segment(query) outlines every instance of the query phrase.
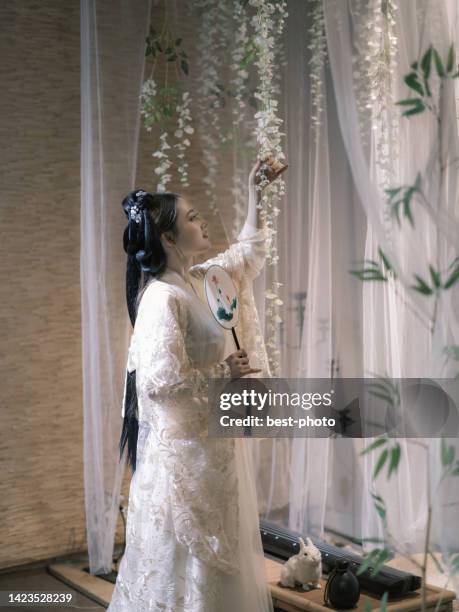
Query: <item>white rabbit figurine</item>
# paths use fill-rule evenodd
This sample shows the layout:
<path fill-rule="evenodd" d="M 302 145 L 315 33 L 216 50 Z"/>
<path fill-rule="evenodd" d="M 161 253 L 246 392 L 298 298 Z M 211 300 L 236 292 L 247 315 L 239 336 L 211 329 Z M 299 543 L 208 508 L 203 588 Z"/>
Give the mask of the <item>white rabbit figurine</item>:
<path fill-rule="evenodd" d="M 322 565 L 321 554 L 318 548 L 312 542 L 307 536 L 307 547 L 300 536 L 300 551 L 288 559 L 282 567 L 280 581 L 283 586 L 294 588 L 297 581 L 302 584 L 304 590 L 310 590 L 310 584 L 314 588 L 321 589 L 320 580 L 322 573 Z"/>

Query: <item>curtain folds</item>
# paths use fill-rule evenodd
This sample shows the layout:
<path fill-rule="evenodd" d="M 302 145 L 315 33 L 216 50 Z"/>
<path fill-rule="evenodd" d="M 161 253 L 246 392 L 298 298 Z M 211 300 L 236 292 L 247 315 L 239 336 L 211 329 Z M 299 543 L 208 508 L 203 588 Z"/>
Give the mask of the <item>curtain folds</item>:
<path fill-rule="evenodd" d="M 80 263 L 82 330 L 83 407 L 84 415 L 84 476 L 86 519 L 91 574 L 111 572 L 115 529 L 118 516 L 118 504 L 124 464 L 118 462 L 118 444 L 121 428 L 120 411 L 129 328 L 126 307 L 124 270 L 127 263 L 121 240 L 124 223 L 121 201 L 128 190 L 134 188 L 139 127 L 139 98 L 144 66 L 144 43 L 149 24 L 150 0 L 139 0 L 134 3 L 118 0 L 81 0 L 81 258 Z"/>
<path fill-rule="evenodd" d="M 374 376 L 444 378 L 457 375 L 458 362 L 447 356 L 447 347 L 459 346 L 459 287 L 440 293 L 438 300 L 407 289 L 416 275 L 429 279 L 429 264 L 444 272 L 459 253 L 458 163 L 439 172 L 438 152 L 459 160 L 457 109 L 459 79 L 445 88 L 442 132 L 428 112 L 406 119 L 396 102 L 411 95 L 404 79 L 413 61 L 421 59 L 431 42 L 444 58 L 452 41 L 459 46 L 459 10 L 455 0 L 440 3 L 429 0 L 324 0 L 318 3 L 290 0 L 284 40 L 287 59 L 280 102 L 286 135 L 287 191 L 278 220 L 279 277 L 283 306 L 280 340 L 282 377 L 369 377 Z M 118 462 L 119 417 L 129 330 L 124 293 L 121 198 L 135 183 L 139 129 L 139 97 L 144 71 L 144 41 L 150 23 L 151 1 L 81 0 L 81 274 L 83 361 L 84 454 L 87 527 L 91 573 L 110 571 L 123 465 Z M 357 538 L 383 537 L 383 526 L 370 493 L 377 492 L 386 501 L 390 534 L 406 553 L 422 552 L 430 500 L 432 504 L 432 546 L 446 557 L 459 548 L 459 533 L 454 530 L 459 499 L 459 479 L 441 485 L 440 439 L 399 440 L 402 457 L 398 471 L 388 480 L 383 470 L 375 482 L 372 476 L 378 454 L 359 454 L 373 439 L 299 439 L 256 440 L 252 446 L 260 514 L 309 535 L 322 537 L 327 528 Z M 356 49 L 363 49 L 364 20 L 372 18 L 393 6 L 394 22 L 384 21 L 395 41 L 395 53 L 386 72 L 366 82 L 357 74 Z M 218 186 L 220 194 L 233 189 L 235 215 L 230 207 L 219 211 L 227 236 L 235 236 L 243 219 L 244 185 L 251 163 L 251 149 L 233 146 L 230 177 L 225 171 Z M 402 214 L 400 227 L 391 217 L 384 189 L 413 183 L 420 172 L 425 198 L 412 204 L 414 228 Z M 377 259 L 379 247 L 398 271 L 399 281 L 364 283 L 350 274 L 364 259 Z M 311 38 L 312 7 L 322 7 L 328 59 L 319 70 L 322 109 L 318 113 L 316 89 L 311 88 L 311 70 L 316 70 L 317 50 Z M 266 286 L 264 272 L 254 281 L 254 297 L 263 322 Z M 240 142 L 249 142 L 254 126 L 252 112 L 239 127 Z M 199 98 L 200 75 L 193 71 L 188 84 L 193 101 Z M 175 27 L 187 13 L 179 0 L 173 0 Z M 459 458 L 458 438 L 447 439 Z M 447 586 L 459 590 L 458 578 Z M 222 73 L 222 85 L 228 85 L 228 76 Z"/>

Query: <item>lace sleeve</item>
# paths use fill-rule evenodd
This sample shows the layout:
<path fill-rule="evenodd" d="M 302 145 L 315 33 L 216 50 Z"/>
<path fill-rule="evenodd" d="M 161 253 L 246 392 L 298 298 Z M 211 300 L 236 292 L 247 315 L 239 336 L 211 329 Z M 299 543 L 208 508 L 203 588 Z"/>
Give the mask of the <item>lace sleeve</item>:
<path fill-rule="evenodd" d="M 271 234 L 271 230 L 266 226 L 261 228 L 257 228 L 246 222 L 237 237 L 237 242 L 233 243 L 224 251 L 204 262 L 206 270 L 211 265 L 219 265 L 223 268 L 232 276 L 240 277 L 245 276 L 252 280 L 258 276 L 264 265 L 266 257 L 267 247 Z M 190 269 L 197 269 L 204 264 L 198 264 Z"/>

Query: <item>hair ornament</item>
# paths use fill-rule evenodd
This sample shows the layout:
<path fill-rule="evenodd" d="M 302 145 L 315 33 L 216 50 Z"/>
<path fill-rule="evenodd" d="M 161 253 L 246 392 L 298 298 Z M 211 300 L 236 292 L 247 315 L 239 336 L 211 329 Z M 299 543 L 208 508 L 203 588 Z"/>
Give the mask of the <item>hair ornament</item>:
<path fill-rule="evenodd" d="M 144 197 L 148 194 L 144 190 L 140 190 L 134 193 L 137 199 L 136 203 L 132 205 L 129 209 L 129 213 L 130 219 L 134 220 L 137 224 L 141 223 L 141 213 L 144 209 L 143 202 Z"/>
<path fill-rule="evenodd" d="M 141 209 L 136 205 L 132 205 L 134 206 L 131 206 L 129 211 L 130 213 L 130 218 L 136 222 L 138 225 L 141 221 Z"/>

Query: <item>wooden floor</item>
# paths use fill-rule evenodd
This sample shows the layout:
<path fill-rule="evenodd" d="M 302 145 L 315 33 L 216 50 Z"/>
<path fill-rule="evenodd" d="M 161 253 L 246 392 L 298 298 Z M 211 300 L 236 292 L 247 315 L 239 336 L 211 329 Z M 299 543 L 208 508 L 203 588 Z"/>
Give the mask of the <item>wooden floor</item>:
<path fill-rule="evenodd" d="M 51 562 L 47 562 L 42 564 L 35 564 L 29 567 L 19 568 L 11 570 L 4 570 L 0 572 L 0 591 L 29 591 L 53 593 L 71 593 L 73 606 L 80 612 L 95 611 L 104 611 L 106 608 L 67 585 L 47 571 L 47 566 Z M 57 612 L 69 612 L 72 608 L 65 606 L 15 606 L 10 608 L 2 607 L 1 609 L 5 611 L 9 609 L 16 612 L 31 612 L 31 610 L 43 610 L 48 609 Z M 64 558 L 73 562 L 81 557 L 72 556 Z M 52 560 L 53 563 L 59 560 Z"/>
<path fill-rule="evenodd" d="M 52 560 L 26 567 L 0 571 L 0 591 L 27 591 L 57 593 L 72 593 L 72 606 L 83 612 L 91 610 L 98 611 L 105 610 L 110 600 L 113 586 L 111 582 L 89 574 L 84 569 L 88 567 L 87 555 L 81 554 Z M 280 610 L 313 610 L 308 604 L 305 608 L 297 601 L 292 601 L 299 595 L 292 591 L 277 588 L 280 569 L 279 562 L 273 563 L 267 555 L 266 559 L 269 582 L 275 606 L 278 605 Z M 72 609 L 67 606 L 44 606 L 4 607 L 2 608 L 25 612 L 35 608 L 41 610 L 48 609 L 63 612 Z M 403 570 L 418 573 L 415 569 L 408 564 L 406 559 L 394 559 L 388 564 Z M 437 576 L 435 566 L 429 567 L 429 578 L 428 583 L 438 583 L 443 577 Z M 445 612 L 451 611 L 459 612 L 459 607 L 457 599 L 452 602 L 450 596 L 449 607 L 441 610 Z M 379 602 L 375 601 L 374 609 L 379 607 Z M 399 606 L 401 611 L 405 606 Z"/>

